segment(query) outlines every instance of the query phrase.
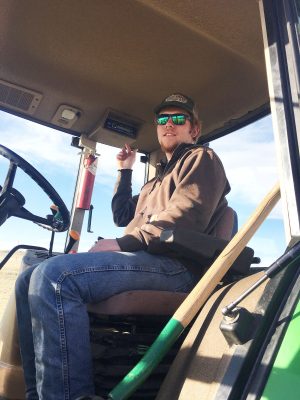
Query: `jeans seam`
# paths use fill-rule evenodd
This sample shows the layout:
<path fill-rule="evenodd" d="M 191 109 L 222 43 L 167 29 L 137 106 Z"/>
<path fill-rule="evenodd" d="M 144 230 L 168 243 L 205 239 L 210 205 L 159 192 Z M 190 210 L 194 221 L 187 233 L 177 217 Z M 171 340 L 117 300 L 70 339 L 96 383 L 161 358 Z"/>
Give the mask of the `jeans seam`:
<path fill-rule="evenodd" d="M 151 268 L 143 266 L 134 266 L 112 265 L 102 265 L 100 266 L 93 266 L 72 270 L 74 271 L 63 272 L 58 278 L 57 282 L 59 282 L 61 276 L 65 277 L 69 275 L 78 275 L 91 272 L 101 272 L 118 271 L 122 272 L 123 271 L 130 271 L 134 272 L 136 271 L 148 273 L 155 273 L 169 276 L 173 276 L 177 274 L 180 274 L 188 270 L 183 266 L 175 272 L 169 271 L 158 270 L 158 268 Z M 51 282 L 51 278 L 47 278 L 50 280 Z"/>
<path fill-rule="evenodd" d="M 65 329 L 64 316 L 62 300 L 61 295 L 61 284 L 67 275 L 68 274 L 62 274 L 59 278 L 57 282 L 55 293 L 56 293 L 56 301 L 58 313 L 59 328 L 60 340 L 60 345 L 62 357 L 63 382 L 65 400 L 69 400 L 70 389 L 69 380 L 68 358 L 67 351 L 66 334 Z"/>

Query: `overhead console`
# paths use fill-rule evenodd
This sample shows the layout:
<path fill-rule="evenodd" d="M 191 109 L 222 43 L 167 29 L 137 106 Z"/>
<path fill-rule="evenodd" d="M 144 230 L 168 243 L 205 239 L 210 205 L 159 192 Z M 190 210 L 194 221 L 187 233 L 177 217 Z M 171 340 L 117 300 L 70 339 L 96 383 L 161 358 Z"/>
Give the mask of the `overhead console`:
<path fill-rule="evenodd" d="M 136 141 L 144 121 L 132 116 L 122 112 L 108 108 L 105 112 L 103 117 L 101 120 L 99 125 L 88 135 L 88 139 L 109 145 L 120 147 L 125 143 L 132 144 Z"/>

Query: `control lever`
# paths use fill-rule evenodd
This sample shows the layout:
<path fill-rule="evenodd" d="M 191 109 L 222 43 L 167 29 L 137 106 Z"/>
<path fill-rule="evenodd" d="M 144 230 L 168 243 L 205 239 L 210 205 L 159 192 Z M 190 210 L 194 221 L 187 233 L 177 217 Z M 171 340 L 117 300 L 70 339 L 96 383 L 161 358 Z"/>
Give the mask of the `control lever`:
<path fill-rule="evenodd" d="M 93 231 L 91 229 L 92 215 L 94 207 L 92 204 L 91 204 L 89 208 L 88 220 L 87 231 L 89 233 L 93 233 Z"/>
<path fill-rule="evenodd" d="M 51 237 L 49 247 L 48 256 L 51 257 L 52 257 L 53 253 L 53 248 L 55 233 L 55 231 L 52 231 L 51 233 Z"/>
<path fill-rule="evenodd" d="M 69 239 L 67 245 L 66 245 L 64 253 L 67 254 L 71 251 L 74 245 L 80 238 L 80 236 L 78 232 L 74 230 L 70 230 L 69 233 Z"/>
<path fill-rule="evenodd" d="M 264 274 L 249 288 L 242 293 L 237 299 L 222 309 L 222 314 L 225 316 L 230 316 L 234 311 L 237 305 L 248 296 L 267 279 L 271 278 L 284 268 L 290 265 L 295 260 L 300 258 L 300 241 L 292 247 L 287 249 L 285 253 L 276 260 L 271 266 L 264 270 Z"/>
<path fill-rule="evenodd" d="M 53 230 L 51 233 L 51 237 L 49 247 L 48 256 L 51 257 L 52 257 L 55 233 Z M 58 207 L 54 204 L 53 203 L 50 207 L 50 209 L 52 213 L 53 217 L 53 220 L 57 219 L 57 215 L 61 216 L 60 215 Z"/>
<path fill-rule="evenodd" d="M 52 224 L 54 228 L 58 228 L 62 222 L 62 217 L 58 207 L 54 204 L 53 203 L 50 207 L 53 216 L 53 220 Z"/>

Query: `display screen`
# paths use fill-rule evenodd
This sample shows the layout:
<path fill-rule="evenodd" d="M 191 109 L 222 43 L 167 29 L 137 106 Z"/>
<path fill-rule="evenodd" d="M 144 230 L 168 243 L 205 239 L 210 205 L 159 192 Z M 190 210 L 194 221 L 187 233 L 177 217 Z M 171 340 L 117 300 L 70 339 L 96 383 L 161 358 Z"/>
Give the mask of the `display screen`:
<path fill-rule="evenodd" d="M 138 129 L 136 126 L 128 124 L 124 122 L 119 121 L 110 117 L 109 117 L 105 120 L 104 127 L 104 128 L 118 133 L 125 136 L 135 139 L 137 135 L 137 131 Z"/>

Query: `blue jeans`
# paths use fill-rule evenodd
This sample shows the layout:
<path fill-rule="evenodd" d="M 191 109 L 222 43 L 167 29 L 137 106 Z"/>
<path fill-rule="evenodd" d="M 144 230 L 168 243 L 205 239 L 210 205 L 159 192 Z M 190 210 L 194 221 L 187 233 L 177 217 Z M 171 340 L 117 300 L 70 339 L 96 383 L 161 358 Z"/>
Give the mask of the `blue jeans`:
<path fill-rule="evenodd" d="M 196 282 L 192 274 L 177 260 L 162 256 L 155 256 L 143 251 L 132 253 L 116 252 L 83 253 L 57 256 L 43 262 L 37 266 L 29 267 L 17 278 L 16 289 L 17 315 L 22 359 L 25 377 L 27 400 L 73 400 L 80 396 L 94 393 L 92 364 L 89 335 L 89 320 L 85 304 L 99 302 L 115 294 L 129 290 L 149 289 L 186 292 L 190 291 Z"/>

